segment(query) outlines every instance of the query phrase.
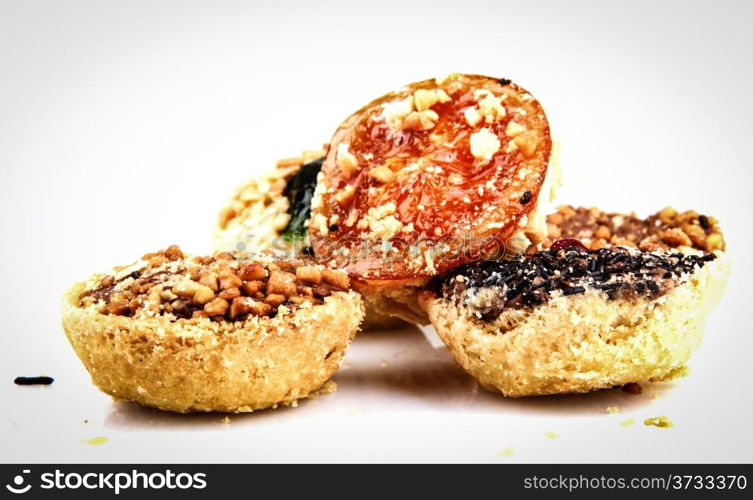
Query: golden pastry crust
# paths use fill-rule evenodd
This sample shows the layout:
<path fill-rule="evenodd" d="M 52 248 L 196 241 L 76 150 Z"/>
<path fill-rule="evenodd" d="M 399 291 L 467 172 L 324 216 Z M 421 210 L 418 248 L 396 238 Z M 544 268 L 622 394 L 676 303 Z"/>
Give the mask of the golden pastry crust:
<path fill-rule="evenodd" d="M 360 296 L 353 291 L 335 292 L 316 305 L 305 304 L 294 309 L 280 308 L 274 317 L 250 316 L 243 321 L 217 321 L 206 318 L 173 319 L 160 315 L 149 317 L 132 317 L 100 313 L 95 303 L 85 307 L 79 306 L 81 293 L 94 288 L 104 275 L 97 275 L 84 282 L 75 284 L 64 295 L 62 307 L 62 324 L 70 343 L 90 374 L 94 384 L 104 392 L 118 399 L 132 400 L 144 405 L 181 413 L 208 411 L 232 412 L 237 413 L 292 404 L 322 387 L 340 366 L 346 349 L 354 337 L 363 316 L 363 304 Z"/>
<path fill-rule="evenodd" d="M 692 274 L 688 280 L 653 300 L 608 300 L 605 294 L 591 290 L 583 294 L 554 297 L 546 303 L 528 310 L 508 310 L 493 321 L 483 321 L 452 301 L 438 297 L 429 291 L 422 292 L 419 299 L 429 316 L 433 325 L 459 365 L 478 380 L 486 389 L 514 397 L 521 396 L 587 392 L 645 380 L 661 378 L 682 366 L 701 342 L 704 324 L 711 308 L 722 294 L 728 274 L 728 264 L 725 254 L 719 253 L 717 258 Z"/>

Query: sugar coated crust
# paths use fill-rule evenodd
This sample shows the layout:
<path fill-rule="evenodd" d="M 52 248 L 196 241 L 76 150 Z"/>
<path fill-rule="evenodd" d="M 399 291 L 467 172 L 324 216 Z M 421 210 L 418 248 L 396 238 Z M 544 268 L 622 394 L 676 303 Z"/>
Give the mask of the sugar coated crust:
<path fill-rule="evenodd" d="M 70 288 L 63 297 L 62 324 L 68 339 L 98 388 L 117 399 L 132 400 L 144 405 L 181 413 L 214 411 L 239 413 L 283 405 L 290 405 L 320 389 L 338 369 L 363 317 L 363 302 L 356 292 L 335 292 L 320 304 L 288 310 L 281 309 L 275 317 L 251 317 L 244 321 L 214 321 L 204 318 L 170 320 L 162 316 L 138 318 L 100 313 L 95 306 L 79 307 L 79 295 L 96 285 L 103 275 L 97 275 Z"/>
<path fill-rule="evenodd" d="M 484 322 L 451 300 L 439 298 L 430 291 L 421 292 L 419 299 L 437 332 L 447 346 L 459 366 L 477 379 L 484 388 L 514 397 L 521 396 L 587 392 L 666 376 L 683 365 L 701 343 L 704 325 L 710 310 L 721 295 L 726 284 L 729 266 L 725 253 L 719 252 L 716 259 L 697 270 L 684 282 L 654 300 L 608 300 L 604 293 L 592 290 L 584 294 L 554 297 L 542 305 L 530 309 L 506 311 L 494 321 Z"/>

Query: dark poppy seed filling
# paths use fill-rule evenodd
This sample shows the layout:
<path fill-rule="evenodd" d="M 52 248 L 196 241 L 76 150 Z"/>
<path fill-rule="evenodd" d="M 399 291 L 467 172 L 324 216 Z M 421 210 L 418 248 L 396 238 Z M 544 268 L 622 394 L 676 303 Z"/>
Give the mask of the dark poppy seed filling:
<path fill-rule="evenodd" d="M 655 299 L 686 279 L 688 275 L 716 258 L 716 254 L 696 255 L 684 255 L 678 252 L 658 254 L 639 251 L 622 247 L 609 247 L 589 251 L 578 245 L 564 244 L 526 256 L 518 256 L 510 260 L 493 260 L 461 266 L 435 283 L 435 290 L 443 296 L 471 309 L 476 316 L 488 321 L 494 320 L 507 308 L 520 309 L 544 304 L 551 296 L 561 294 L 566 296 L 582 294 L 589 290 L 602 291 L 610 301 L 618 298 L 633 299 Z"/>

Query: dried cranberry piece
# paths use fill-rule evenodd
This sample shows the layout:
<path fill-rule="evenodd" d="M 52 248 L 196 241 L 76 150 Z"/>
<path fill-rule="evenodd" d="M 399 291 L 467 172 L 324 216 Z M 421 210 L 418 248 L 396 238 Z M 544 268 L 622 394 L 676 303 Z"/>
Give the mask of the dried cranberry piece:
<path fill-rule="evenodd" d="M 567 249 L 571 248 L 586 252 L 588 251 L 588 248 L 579 241 L 579 240 L 571 238 L 564 238 L 556 241 L 550 247 L 551 251 L 556 252 L 563 249 Z"/>

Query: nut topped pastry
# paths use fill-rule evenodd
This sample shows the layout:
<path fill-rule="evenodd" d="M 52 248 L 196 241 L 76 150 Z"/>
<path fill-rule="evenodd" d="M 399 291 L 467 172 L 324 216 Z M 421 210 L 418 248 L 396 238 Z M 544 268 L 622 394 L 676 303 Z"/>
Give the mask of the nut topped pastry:
<path fill-rule="evenodd" d="M 662 377 L 683 365 L 700 343 L 706 317 L 725 287 L 728 265 L 723 253 L 695 255 L 676 252 L 646 252 L 617 245 L 591 251 L 575 239 L 555 241 L 549 249 L 510 259 L 469 264 L 446 274 L 419 297 L 438 333 L 460 366 L 478 379 L 485 388 L 513 396 L 583 392 Z"/>
<path fill-rule="evenodd" d="M 706 252 L 725 251 L 725 242 L 717 218 L 691 210 L 680 212 L 670 206 L 642 220 L 633 213 L 627 214 L 605 212 L 596 208 L 561 206 L 556 212 L 547 216 L 549 236 L 538 248 L 547 248 L 555 241 L 561 238 L 573 238 L 579 240 L 590 249 L 597 249 L 612 245 L 626 246 L 648 251 L 676 249 Z"/>
<path fill-rule="evenodd" d="M 548 122 L 541 106 L 531 94 L 510 81 L 475 75 L 452 74 L 445 78 L 415 82 L 370 103 L 344 121 L 333 136 L 313 201 L 309 237 L 317 259 L 330 265 L 346 268 L 359 290 L 389 312 L 420 322 L 421 316 L 409 287 L 422 286 L 430 277 L 500 249 L 522 251 L 545 236 L 544 221 L 534 215 L 547 175 L 551 146 Z"/>
<path fill-rule="evenodd" d="M 224 253 L 203 257 L 186 255 L 175 245 L 162 251 L 148 254 L 134 264 L 116 268 L 75 285 L 64 295 L 63 326 L 70 341 L 98 387 L 112 396 L 176 412 L 205 411 L 241 412 L 293 403 L 321 387 L 336 370 L 364 315 L 361 297 L 351 290 L 347 274 L 305 261 L 246 260 L 242 254 Z"/>

